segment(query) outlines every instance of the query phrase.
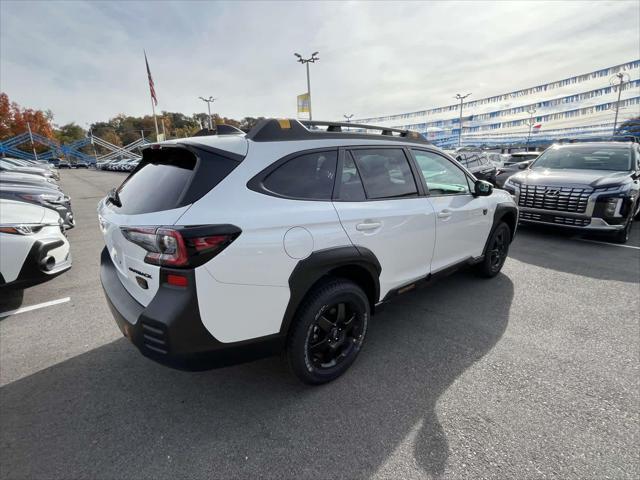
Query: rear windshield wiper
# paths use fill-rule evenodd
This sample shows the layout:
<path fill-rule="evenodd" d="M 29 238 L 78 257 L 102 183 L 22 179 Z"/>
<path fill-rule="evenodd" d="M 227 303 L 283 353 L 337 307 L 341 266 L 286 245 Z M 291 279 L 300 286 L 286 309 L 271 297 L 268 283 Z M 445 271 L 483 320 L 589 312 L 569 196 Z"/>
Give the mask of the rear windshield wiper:
<path fill-rule="evenodd" d="M 107 200 L 117 207 L 122 207 L 121 201 L 118 192 L 116 188 L 112 188 L 107 195 Z"/>

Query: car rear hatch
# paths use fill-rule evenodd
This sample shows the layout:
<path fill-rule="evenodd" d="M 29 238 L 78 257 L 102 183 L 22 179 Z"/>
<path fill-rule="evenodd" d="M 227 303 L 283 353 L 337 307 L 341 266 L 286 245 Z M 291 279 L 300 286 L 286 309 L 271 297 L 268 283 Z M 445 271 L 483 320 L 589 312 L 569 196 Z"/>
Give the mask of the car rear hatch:
<path fill-rule="evenodd" d="M 155 145 L 144 150 L 142 160 L 133 173 L 129 175 L 120 187 L 111 191 L 107 197 L 100 202 L 98 209 L 100 227 L 104 236 L 106 247 L 117 271 L 119 279 L 128 292 L 140 303 L 145 306 L 152 300 L 159 287 L 161 266 L 149 263 L 149 251 L 131 240 L 131 231 L 152 232 L 158 228 L 175 225 L 192 204 L 220 183 L 245 157 L 236 152 L 243 149 L 236 145 L 235 152 L 191 143 L 173 143 Z M 238 138 L 245 143 L 244 151 L 246 155 L 246 140 Z"/>

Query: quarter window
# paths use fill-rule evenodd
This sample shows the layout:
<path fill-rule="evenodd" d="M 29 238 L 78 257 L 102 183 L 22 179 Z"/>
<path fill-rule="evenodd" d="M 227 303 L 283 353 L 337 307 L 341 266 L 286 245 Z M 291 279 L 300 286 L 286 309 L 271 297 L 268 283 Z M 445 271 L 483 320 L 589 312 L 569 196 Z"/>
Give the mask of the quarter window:
<path fill-rule="evenodd" d="M 279 195 L 293 198 L 329 200 L 332 196 L 337 160 L 337 151 L 323 151 L 310 153 L 293 158 L 280 166 L 266 177 L 263 184 L 266 189 Z"/>
<path fill-rule="evenodd" d="M 415 196 L 417 195 L 417 188 L 406 157 L 402 149 L 359 149 L 351 151 L 364 185 L 367 199 L 393 198 Z"/>
<path fill-rule="evenodd" d="M 434 153 L 423 151 L 413 150 L 414 155 L 427 185 L 431 195 L 468 194 L 470 193 L 467 177 L 463 171 L 447 159 Z"/>

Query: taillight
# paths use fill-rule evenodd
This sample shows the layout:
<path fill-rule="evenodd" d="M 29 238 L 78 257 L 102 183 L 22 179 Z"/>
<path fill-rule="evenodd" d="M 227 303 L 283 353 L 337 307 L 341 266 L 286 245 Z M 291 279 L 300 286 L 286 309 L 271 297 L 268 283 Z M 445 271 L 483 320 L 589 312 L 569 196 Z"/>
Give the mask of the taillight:
<path fill-rule="evenodd" d="M 162 227 L 120 227 L 124 237 L 147 251 L 144 261 L 150 264 L 171 267 L 195 267 L 207 262 L 227 247 L 241 233 L 239 228 L 229 225 L 213 226 L 182 227 L 178 228 Z"/>

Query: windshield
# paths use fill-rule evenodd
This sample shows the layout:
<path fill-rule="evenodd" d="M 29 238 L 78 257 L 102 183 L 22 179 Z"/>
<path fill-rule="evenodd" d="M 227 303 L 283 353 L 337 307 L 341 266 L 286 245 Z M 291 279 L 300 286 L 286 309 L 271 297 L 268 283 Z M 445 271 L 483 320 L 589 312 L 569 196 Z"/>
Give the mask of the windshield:
<path fill-rule="evenodd" d="M 576 146 L 574 147 L 550 148 L 540 155 L 531 168 L 534 169 L 581 169 L 596 170 L 619 171 L 627 171 L 631 169 L 631 161 L 630 150 L 624 147 L 590 146 Z"/>

